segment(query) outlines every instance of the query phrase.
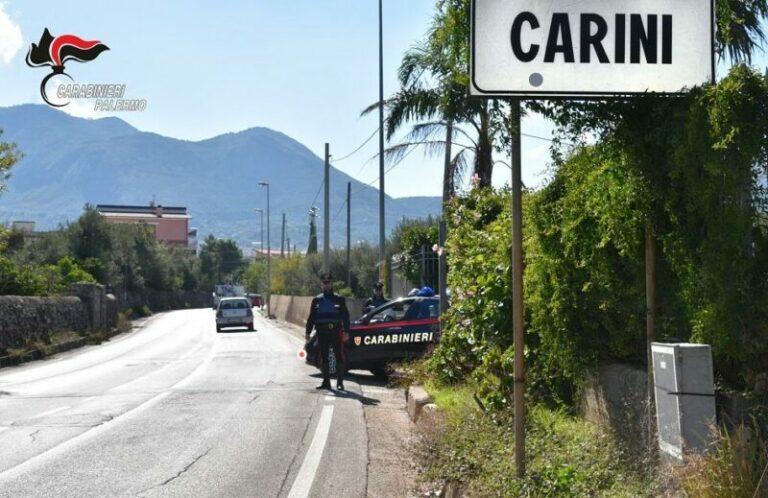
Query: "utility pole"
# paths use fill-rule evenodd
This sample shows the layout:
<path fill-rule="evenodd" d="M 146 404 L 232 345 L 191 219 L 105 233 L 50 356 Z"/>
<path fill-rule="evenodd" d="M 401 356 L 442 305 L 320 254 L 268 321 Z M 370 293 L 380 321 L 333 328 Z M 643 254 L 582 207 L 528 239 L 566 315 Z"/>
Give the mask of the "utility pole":
<path fill-rule="evenodd" d="M 289 259 L 291 256 L 291 250 L 290 237 L 287 237 L 287 255 Z"/>
<path fill-rule="evenodd" d="M 346 257 L 347 279 L 347 287 L 351 289 L 351 182 L 348 182 L 347 191 L 347 236 Z"/>
<path fill-rule="evenodd" d="M 657 280 L 656 271 L 657 249 L 654 226 L 650 218 L 646 221 L 645 234 L 645 264 L 646 286 L 646 336 L 647 372 L 648 421 L 648 445 L 652 455 L 656 454 L 656 428 L 655 408 L 656 404 L 654 388 L 653 369 L 653 362 L 651 346 L 655 339 L 656 297 L 656 284 Z"/>
<path fill-rule="evenodd" d="M 379 0 L 379 219 L 379 278 L 383 281 L 385 277 L 385 202 L 384 144 L 384 100 L 383 81 L 384 77 L 383 64 L 383 18 L 382 0 Z"/>
<path fill-rule="evenodd" d="M 439 237 L 438 241 L 439 251 L 438 255 L 439 265 L 439 289 L 441 317 L 444 317 L 447 310 L 448 299 L 447 296 L 447 262 L 444 248 L 446 243 L 447 234 L 446 213 L 446 207 L 449 200 L 453 193 L 453 171 L 451 159 L 452 157 L 452 146 L 453 124 L 452 120 L 448 119 L 446 123 L 446 143 L 444 161 L 443 184 L 443 192 L 441 208 L 441 218 L 439 224 Z M 445 327 L 443 319 L 440 320 L 441 334 Z"/>
<path fill-rule="evenodd" d="M 285 239 L 286 215 L 287 214 L 283 213 L 282 218 L 282 225 L 281 246 L 281 260 L 285 256 L 284 252 L 285 246 Z"/>
<path fill-rule="evenodd" d="M 323 270 L 326 272 L 330 271 L 330 225 L 329 207 L 330 187 L 329 183 L 330 163 L 329 144 L 325 142 L 325 158 L 324 181 L 324 235 L 323 258 Z"/>
<path fill-rule="evenodd" d="M 445 252 L 445 246 L 447 235 L 447 228 L 445 218 L 442 218 L 439 223 L 439 288 L 441 317 L 442 317 L 447 310 L 448 299 L 447 294 L 447 264 Z M 444 329 L 443 320 L 441 319 L 441 331 Z"/>

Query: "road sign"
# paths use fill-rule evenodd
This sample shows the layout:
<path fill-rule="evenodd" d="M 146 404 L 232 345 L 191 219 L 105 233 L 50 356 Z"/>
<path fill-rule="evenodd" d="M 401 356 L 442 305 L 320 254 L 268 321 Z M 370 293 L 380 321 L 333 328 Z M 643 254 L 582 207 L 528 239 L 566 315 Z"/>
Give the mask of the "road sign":
<path fill-rule="evenodd" d="M 714 0 L 644 0 L 640 2 L 624 0 L 585 0 L 581 1 L 553 0 L 472 0 L 471 77 L 470 94 L 480 96 L 608 96 L 649 92 L 678 93 L 696 85 L 714 81 Z"/>

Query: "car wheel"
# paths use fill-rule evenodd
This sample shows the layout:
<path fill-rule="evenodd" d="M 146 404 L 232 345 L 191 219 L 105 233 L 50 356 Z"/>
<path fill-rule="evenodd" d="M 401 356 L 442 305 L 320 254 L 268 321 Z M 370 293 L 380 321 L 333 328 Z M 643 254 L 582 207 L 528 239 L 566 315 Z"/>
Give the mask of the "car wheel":
<path fill-rule="evenodd" d="M 254 331 L 254 325 L 252 324 L 251 323 L 248 327 L 248 331 Z"/>
<path fill-rule="evenodd" d="M 216 326 L 216 329 L 217 333 L 220 333 L 222 329 L 220 326 Z"/>

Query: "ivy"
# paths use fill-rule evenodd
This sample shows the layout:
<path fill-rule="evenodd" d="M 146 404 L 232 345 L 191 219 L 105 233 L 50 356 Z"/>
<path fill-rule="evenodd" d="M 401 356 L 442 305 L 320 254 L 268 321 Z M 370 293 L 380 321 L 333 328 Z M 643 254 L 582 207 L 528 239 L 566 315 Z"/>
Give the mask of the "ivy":
<path fill-rule="evenodd" d="M 591 133 L 601 138 L 594 144 L 577 147 L 560 157 L 552 181 L 541 190 L 524 194 L 525 310 L 529 389 L 539 399 L 569 404 L 587 371 L 606 361 L 646 362 L 645 321 L 646 317 L 644 240 L 646 228 L 651 226 L 658 245 L 657 278 L 657 339 L 711 343 L 718 377 L 738 386 L 749 386 L 756 375 L 768 369 L 764 359 L 768 353 L 768 247 L 765 187 L 768 158 L 768 85 L 766 78 L 744 66 L 735 66 L 723 81 L 674 98 L 647 95 L 632 101 L 614 103 L 601 110 L 593 104 L 560 115 L 565 130 Z M 512 354 L 510 191 L 477 188 L 451 202 L 448 209 L 449 234 L 447 244 L 451 306 L 444 318 L 445 332 L 429 366 L 443 381 L 457 382 L 472 376 L 484 403 L 497 408 L 509 402 Z"/>

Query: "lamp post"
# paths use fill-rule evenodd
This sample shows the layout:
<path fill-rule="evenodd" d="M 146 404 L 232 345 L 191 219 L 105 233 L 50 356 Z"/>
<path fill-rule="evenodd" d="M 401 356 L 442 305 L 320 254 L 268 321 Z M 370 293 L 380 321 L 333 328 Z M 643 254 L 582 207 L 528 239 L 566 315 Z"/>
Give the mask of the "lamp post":
<path fill-rule="evenodd" d="M 271 254 L 270 231 L 270 208 L 269 183 L 262 181 L 257 184 L 262 187 L 266 187 L 267 195 L 267 294 L 266 298 L 267 302 L 267 313 L 268 319 L 271 315 L 271 309 L 270 305 L 271 297 Z"/>
<path fill-rule="evenodd" d="M 264 228 L 263 224 L 264 216 L 264 210 L 258 208 L 254 210 L 260 214 L 260 236 L 261 238 L 260 251 L 264 251 Z"/>
<path fill-rule="evenodd" d="M 384 265 L 386 236 L 385 231 L 385 204 L 384 139 L 384 103 L 383 80 L 383 17 L 382 0 L 379 0 L 378 4 L 379 38 L 379 261 L 380 265 L 379 270 L 379 279 L 384 281 L 385 277 Z"/>

